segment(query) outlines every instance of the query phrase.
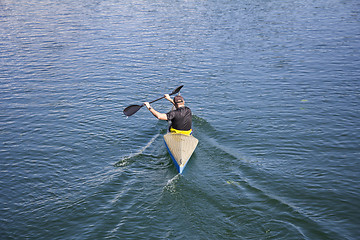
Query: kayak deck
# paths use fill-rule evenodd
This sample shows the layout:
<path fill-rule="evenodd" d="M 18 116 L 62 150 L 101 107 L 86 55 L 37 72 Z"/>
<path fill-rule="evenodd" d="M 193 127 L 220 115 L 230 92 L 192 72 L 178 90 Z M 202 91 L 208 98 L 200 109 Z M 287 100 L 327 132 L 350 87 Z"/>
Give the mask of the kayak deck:
<path fill-rule="evenodd" d="M 190 135 L 186 135 L 177 133 L 167 133 L 164 137 L 164 141 L 168 151 L 177 169 L 180 174 L 182 173 L 186 165 L 198 144 L 198 139 Z"/>

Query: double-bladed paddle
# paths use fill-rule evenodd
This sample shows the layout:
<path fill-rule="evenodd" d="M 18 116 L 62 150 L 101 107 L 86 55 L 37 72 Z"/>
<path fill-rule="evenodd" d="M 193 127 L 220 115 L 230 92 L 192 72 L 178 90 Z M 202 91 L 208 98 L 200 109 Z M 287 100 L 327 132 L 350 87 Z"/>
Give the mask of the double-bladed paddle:
<path fill-rule="evenodd" d="M 144 106 L 144 104 L 140 105 L 131 105 L 127 107 L 123 110 L 123 112 L 126 116 L 130 116 L 136 113 L 140 108 Z M 184 85 L 182 85 L 178 87 L 171 93 L 168 95 L 173 95 L 179 92 L 180 90 Z M 157 99 L 150 102 L 149 102 L 150 104 L 162 99 L 166 97 L 164 96 L 162 97 Z"/>

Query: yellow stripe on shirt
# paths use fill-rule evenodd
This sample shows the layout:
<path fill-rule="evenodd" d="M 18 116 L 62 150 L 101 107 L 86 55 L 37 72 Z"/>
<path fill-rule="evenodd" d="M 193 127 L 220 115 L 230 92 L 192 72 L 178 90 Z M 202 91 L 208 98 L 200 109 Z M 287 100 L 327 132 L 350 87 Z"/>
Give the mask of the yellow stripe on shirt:
<path fill-rule="evenodd" d="M 170 132 L 174 133 L 178 133 L 186 135 L 191 135 L 192 131 L 192 129 L 188 130 L 178 130 L 171 127 L 170 130 Z"/>

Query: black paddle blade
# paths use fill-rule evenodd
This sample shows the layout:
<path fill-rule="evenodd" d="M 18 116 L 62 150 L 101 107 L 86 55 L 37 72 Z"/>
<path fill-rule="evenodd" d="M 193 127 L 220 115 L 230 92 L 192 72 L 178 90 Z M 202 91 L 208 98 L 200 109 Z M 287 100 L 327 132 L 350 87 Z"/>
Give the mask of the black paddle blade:
<path fill-rule="evenodd" d="M 178 93 L 184 85 L 182 85 L 178 87 L 170 94 L 168 95 L 172 95 Z"/>
<path fill-rule="evenodd" d="M 123 111 L 123 112 L 126 116 L 130 116 L 136 113 L 143 105 L 133 105 L 126 107 Z"/>

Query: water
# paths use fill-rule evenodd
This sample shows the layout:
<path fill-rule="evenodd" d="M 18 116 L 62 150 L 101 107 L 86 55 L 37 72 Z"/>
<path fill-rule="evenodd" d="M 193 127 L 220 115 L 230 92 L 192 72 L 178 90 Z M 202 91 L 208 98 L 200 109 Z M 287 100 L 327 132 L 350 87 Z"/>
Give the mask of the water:
<path fill-rule="evenodd" d="M 160 1 L 90 0 L 84 1 L 34 0 L 2 0 L 0 4 L 0 131 L 1 201 L 0 230 L 2 239 L 359 239 L 360 162 L 360 125 L 359 121 L 360 79 L 360 3 L 355 0 L 300 0 L 274 1 L 270 0 L 198 1 Z M 156 120 L 145 108 L 127 119 L 121 112 L 126 106 L 156 99 L 184 84 L 181 92 L 194 114 L 194 134 L 199 140 L 199 145 L 182 175 L 178 175 L 164 146 L 162 136 L 166 131 L 167 123 Z M 163 113 L 170 108 L 169 103 L 164 100 L 151 105 Z"/>

